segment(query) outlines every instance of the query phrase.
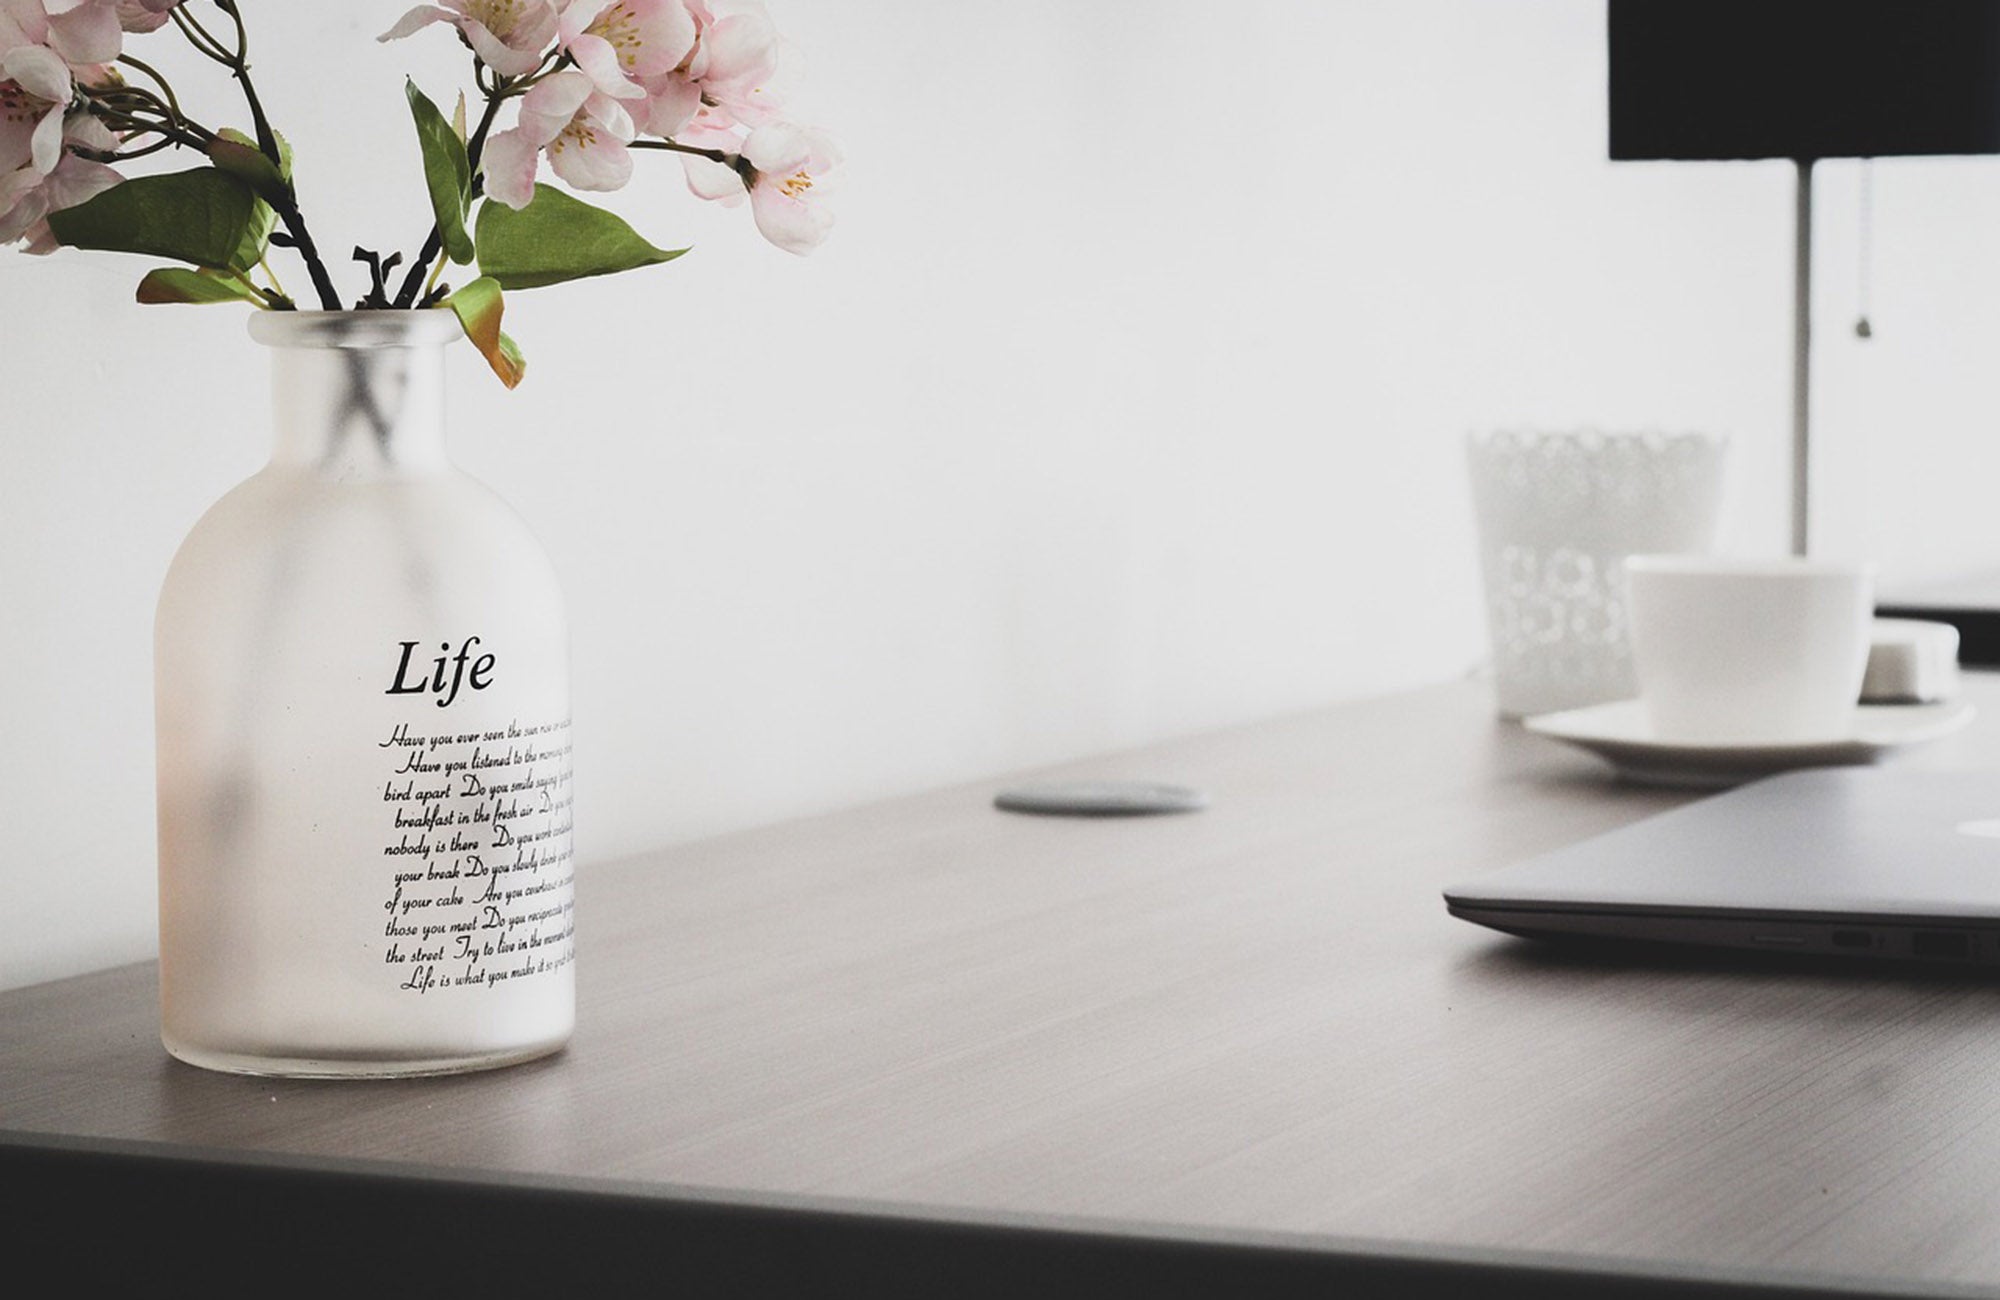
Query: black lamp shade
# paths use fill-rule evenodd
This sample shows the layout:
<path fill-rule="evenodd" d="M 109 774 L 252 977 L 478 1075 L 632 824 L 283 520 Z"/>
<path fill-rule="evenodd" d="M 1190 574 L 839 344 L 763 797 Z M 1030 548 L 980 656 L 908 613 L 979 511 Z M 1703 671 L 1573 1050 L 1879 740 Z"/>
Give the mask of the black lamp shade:
<path fill-rule="evenodd" d="M 2000 153 L 2000 0 L 1608 0 L 1610 158 L 1615 159 L 1803 159 Z"/>

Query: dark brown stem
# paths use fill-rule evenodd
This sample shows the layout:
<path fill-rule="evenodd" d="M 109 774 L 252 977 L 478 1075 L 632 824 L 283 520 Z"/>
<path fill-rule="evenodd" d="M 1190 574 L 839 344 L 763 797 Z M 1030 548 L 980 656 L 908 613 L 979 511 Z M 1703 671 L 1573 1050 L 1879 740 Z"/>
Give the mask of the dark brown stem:
<path fill-rule="evenodd" d="M 341 303 L 327 270 L 294 199 L 290 195 L 289 187 L 286 200 L 281 204 L 272 205 L 295 243 L 296 250 L 304 261 L 316 293 L 324 310 L 340 311 Z"/>
<path fill-rule="evenodd" d="M 730 168 L 739 175 L 746 190 L 755 182 L 756 170 L 743 156 L 716 149 L 688 146 L 668 139 L 648 140 L 633 140 L 628 147 L 632 148 L 664 151 L 705 158 Z"/>
<path fill-rule="evenodd" d="M 184 4 L 171 11 L 179 22 L 184 17 L 183 32 L 209 55 L 228 66 L 242 90 L 254 122 L 259 150 L 284 174 L 284 158 L 253 83 L 247 58 L 247 34 L 235 0 L 215 0 L 217 7 L 231 18 L 237 34 L 237 49 L 231 54 L 190 15 L 183 15 Z M 340 299 L 296 201 L 288 175 L 283 199 L 271 203 L 303 260 L 322 307 L 327 310 L 340 310 Z"/>
<path fill-rule="evenodd" d="M 703 157 L 736 169 L 741 161 L 740 156 L 727 153 L 719 149 L 703 148 L 683 145 L 668 139 L 642 139 L 629 142 L 628 148 L 658 150 Z"/>
<path fill-rule="evenodd" d="M 220 44 L 192 15 L 183 4 L 169 11 L 172 21 L 199 53 L 213 61 L 227 65 L 232 62 L 230 55 Z"/>
<path fill-rule="evenodd" d="M 138 159 L 174 146 L 184 142 L 169 135 L 163 135 L 160 139 L 149 145 L 138 149 L 105 151 L 90 149 L 80 146 L 72 146 L 69 152 L 86 159 L 107 164 Z"/>

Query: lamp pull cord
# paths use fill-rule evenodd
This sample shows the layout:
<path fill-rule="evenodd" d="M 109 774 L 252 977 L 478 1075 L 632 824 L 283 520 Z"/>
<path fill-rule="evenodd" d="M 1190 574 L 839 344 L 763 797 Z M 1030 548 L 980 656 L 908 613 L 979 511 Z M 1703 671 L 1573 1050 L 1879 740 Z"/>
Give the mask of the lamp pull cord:
<path fill-rule="evenodd" d="M 1860 166 L 1859 186 L 1858 239 L 1858 299 L 1859 313 L 1854 328 L 1855 337 L 1864 340 L 1872 338 L 1873 332 L 1870 316 L 1872 289 L 1872 229 L 1873 223 L 1872 160 L 1863 159 Z"/>

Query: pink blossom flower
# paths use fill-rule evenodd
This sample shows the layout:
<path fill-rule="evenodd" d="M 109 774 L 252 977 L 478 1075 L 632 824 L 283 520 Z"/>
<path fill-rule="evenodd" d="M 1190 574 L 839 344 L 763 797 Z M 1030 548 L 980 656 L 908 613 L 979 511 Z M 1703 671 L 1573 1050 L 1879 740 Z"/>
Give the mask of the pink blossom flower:
<path fill-rule="evenodd" d="M 59 247 L 47 225 L 47 214 L 82 203 L 124 179 L 110 166 L 82 158 L 64 149 L 53 167 L 45 172 L 30 164 L 0 172 L 0 246 L 24 241 L 27 253 L 45 254 Z M 79 113 L 68 122 L 62 141 L 95 150 L 114 150 L 117 139 L 91 116 Z"/>
<path fill-rule="evenodd" d="M 632 174 L 633 162 L 628 145 L 635 135 L 633 120 L 620 103 L 600 90 L 584 72 L 572 69 L 552 74 L 523 96 L 517 126 L 494 134 L 487 142 L 482 161 L 487 194 L 518 210 L 531 200 L 540 156 L 546 151 L 552 170 L 565 182 L 578 190 L 601 191 L 623 188 Z"/>
<path fill-rule="evenodd" d="M 747 182 L 742 170 L 701 157 L 683 156 L 689 187 L 697 196 L 733 206 L 748 196 L 755 224 L 768 241 L 785 250 L 803 256 L 825 240 L 835 220 L 823 205 L 822 177 L 840 161 L 837 150 L 822 133 L 787 123 L 777 122 L 758 127 L 742 141 L 740 155 L 749 172 Z M 699 126 L 678 136 L 679 142 L 729 151 L 730 132 L 703 133 Z"/>
<path fill-rule="evenodd" d="M 781 39 L 760 5 L 740 2 L 713 17 L 703 31 L 700 57 L 690 73 L 700 84 L 705 101 L 725 112 L 734 121 L 753 128 L 776 119 L 780 106 L 769 86 L 779 72 Z"/>
<path fill-rule="evenodd" d="M 757 170 L 748 185 L 753 217 L 760 232 L 772 243 L 795 254 L 807 254 L 824 241 L 833 223 L 833 217 L 821 203 L 820 179 L 840 160 L 830 141 L 820 133 L 784 123 L 770 123 L 753 130 L 744 142 L 743 157 Z"/>
<path fill-rule="evenodd" d="M 62 150 L 64 114 L 74 89 L 69 67 L 48 48 L 24 44 L 0 55 L 0 73 L 8 79 L 0 81 L 0 170 L 28 166 L 44 176 L 56 167 Z"/>
<path fill-rule="evenodd" d="M 115 0 L 0 0 L 0 54 L 9 54 L 23 47 L 47 48 L 71 68 L 108 63 L 116 59 L 122 48 L 122 34 Z"/>
<path fill-rule="evenodd" d="M 705 108 L 705 125 L 722 125 L 738 122 L 754 125 L 769 120 L 777 105 L 765 86 L 777 69 L 779 45 L 777 34 L 760 7 L 741 5 L 718 14 L 708 0 L 685 0 L 697 32 L 694 45 L 680 63 L 663 74 L 640 78 L 647 102 L 632 109 L 642 133 L 673 139 Z"/>
<path fill-rule="evenodd" d="M 553 0 L 443 0 L 443 5 L 418 5 L 377 39 L 384 42 L 406 37 L 429 25 L 440 21 L 452 23 L 475 55 L 503 76 L 523 76 L 538 69 L 558 31 L 558 18 Z"/>
<path fill-rule="evenodd" d="M 179 6 L 183 0 L 118 0 L 116 11 L 121 26 L 127 33 L 147 33 L 157 30 L 169 21 L 171 10 Z"/>
<path fill-rule="evenodd" d="M 569 0 L 561 15 L 560 32 L 562 45 L 601 91 L 617 98 L 641 98 L 647 94 L 642 82 L 668 74 L 683 63 L 696 46 L 696 23 L 683 0 Z"/>

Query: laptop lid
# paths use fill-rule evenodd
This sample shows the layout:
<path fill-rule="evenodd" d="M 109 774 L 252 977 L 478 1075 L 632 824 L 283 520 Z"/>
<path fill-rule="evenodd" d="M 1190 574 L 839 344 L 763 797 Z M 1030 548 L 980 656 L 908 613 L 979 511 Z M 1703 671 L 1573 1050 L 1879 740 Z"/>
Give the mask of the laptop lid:
<path fill-rule="evenodd" d="M 1450 914 L 1497 929 L 1538 938 L 1594 937 L 1805 953 L 2000 965 L 2000 773 L 1828 767 L 1771 777 L 1465 882 L 1443 893 Z"/>

